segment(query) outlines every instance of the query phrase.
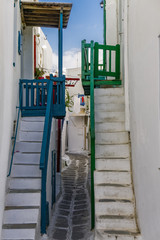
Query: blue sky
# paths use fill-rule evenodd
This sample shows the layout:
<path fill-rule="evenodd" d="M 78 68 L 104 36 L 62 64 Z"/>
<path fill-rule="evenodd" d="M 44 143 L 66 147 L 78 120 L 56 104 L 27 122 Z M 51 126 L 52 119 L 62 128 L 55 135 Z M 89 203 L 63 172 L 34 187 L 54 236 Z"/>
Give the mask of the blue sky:
<path fill-rule="evenodd" d="M 103 9 L 100 8 L 100 0 L 61 0 L 57 1 L 49 0 L 40 0 L 38 1 L 45 2 L 68 2 L 73 4 L 69 21 L 67 29 L 64 29 L 63 34 L 64 38 L 64 42 L 63 47 L 64 52 L 70 51 L 76 49 L 77 52 L 81 47 L 81 40 L 85 39 L 89 42 L 92 40 L 100 42 L 103 42 Z M 54 52 L 57 54 L 58 42 L 58 31 L 57 29 L 47 28 L 43 28 L 44 33 L 47 35 L 47 38 Z"/>

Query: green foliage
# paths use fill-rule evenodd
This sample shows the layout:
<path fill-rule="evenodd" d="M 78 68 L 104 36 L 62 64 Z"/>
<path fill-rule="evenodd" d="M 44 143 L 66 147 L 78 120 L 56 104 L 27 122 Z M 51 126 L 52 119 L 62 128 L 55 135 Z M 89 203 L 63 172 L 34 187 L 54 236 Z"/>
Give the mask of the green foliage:
<path fill-rule="evenodd" d="M 35 79 L 39 79 L 39 77 L 42 77 L 45 73 L 46 72 L 42 69 L 44 68 L 36 68 L 35 71 Z"/>
<path fill-rule="evenodd" d="M 70 109 L 72 108 L 74 104 L 73 100 L 73 96 L 70 96 L 68 90 L 66 90 L 65 95 L 65 105 L 71 113 L 72 112 L 74 112 Z"/>

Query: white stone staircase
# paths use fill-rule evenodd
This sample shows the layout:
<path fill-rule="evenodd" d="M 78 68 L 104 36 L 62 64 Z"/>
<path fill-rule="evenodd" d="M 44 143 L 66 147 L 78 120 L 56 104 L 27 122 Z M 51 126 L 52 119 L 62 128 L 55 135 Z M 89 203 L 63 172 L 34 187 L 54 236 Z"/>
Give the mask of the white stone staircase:
<path fill-rule="evenodd" d="M 20 122 L 18 137 L 15 150 L 11 175 L 8 179 L 7 186 L 8 191 L 6 195 L 5 208 L 4 214 L 2 236 L 2 240 L 36 240 L 40 239 L 39 232 L 40 234 L 40 201 L 41 179 L 41 174 L 39 166 L 42 138 L 44 122 L 44 118 L 36 117 L 31 117 L 27 118 L 22 118 Z"/>
<path fill-rule="evenodd" d="M 124 121 L 125 119 L 125 108 L 124 103 L 123 88 L 107 88 L 105 89 L 95 89 L 95 123 L 96 141 L 95 152 L 96 160 L 95 183 L 95 220 L 96 224 L 95 229 L 95 240 L 140 240 L 141 237 L 137 226 L 135 208 L 135 202 L 132 183 L 130 147 L 129 133 L 125 131 Z"/>

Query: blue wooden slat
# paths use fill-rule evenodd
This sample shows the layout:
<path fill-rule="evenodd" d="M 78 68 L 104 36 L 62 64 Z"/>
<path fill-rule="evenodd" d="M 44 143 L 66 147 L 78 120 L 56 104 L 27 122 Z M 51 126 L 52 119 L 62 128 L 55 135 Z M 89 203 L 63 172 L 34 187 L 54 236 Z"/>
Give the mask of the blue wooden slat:
<path fill-rule="evenodd" d="M 26 107 L 30 106 L 29 105 L 29 92 L 28 83 L 26 83 Z"/>
<path fill-rule="evenodd" d="M 36 86 L 36 105 L 39 106 L 39 86 L 37 81 Z"/>
<path fill-rule="evenodd" d="M 31 107 L 35 106 L 34 105 L 34 89 L 33 82 L 31 82 Z"/>

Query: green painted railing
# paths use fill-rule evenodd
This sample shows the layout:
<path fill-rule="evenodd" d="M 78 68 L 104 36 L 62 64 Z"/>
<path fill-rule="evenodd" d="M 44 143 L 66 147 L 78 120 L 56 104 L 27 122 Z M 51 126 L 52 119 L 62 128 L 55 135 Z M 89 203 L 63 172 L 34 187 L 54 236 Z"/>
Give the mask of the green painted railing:
<path fill-rule="evenodd" d="M 93 62 L 94 54 L 93 45 L 94 47 L 94 43 L 95 42 L 91 41 L 91 50 L 90 57 L 91 55 L 90 73 L 90 125 L 91 143 L 91 228 L 93 229 L 95 225 L 95 206 L 94 189 L 94 180 L 95 162 L 95 124 L 94 107 L 94 66 Z"/>
<path fill-rule="evenodd" d="M 85 87 L 90 86 L 91 66 L 92 63 L 93 65 L 94 71 L 94 84 L 95 86 L 106 85 L 121 85 L 120 74 L 120 45 L 118 44 L 115 46 L 107 45 L 103 45 L 96 42 L 91 45 L 91 43 L 86 43 L 86 40 L 82 40 L 82 58 L 81 63 L 82 67 L 81 71 L 82 77 L 82 83 L 86 91 Z M 91 51 L 93 51 L 93 59 L 91 59 Z M 85 94 L 89 96 L 89 93 Z"/>
<path fill-rule="evenodd" d="M 90 95 L 90 124 L 91 146 L 91 228 L 93 229 L 95 225 L 95 205 L 94 186 L 94 182 L 95 160 L 95 126 L 94 105 L 94 87 L 100 87 L 100 85 L 121 85 L 120 74 L 120 45 L 112 46 L 104 45 L 96 43 L 92 40 L 91 43 L 86 43 L 86 40 L 82 40 L 82 47 L 81 65 L 82 84 L 84 89 L 85 95 Z"/>

